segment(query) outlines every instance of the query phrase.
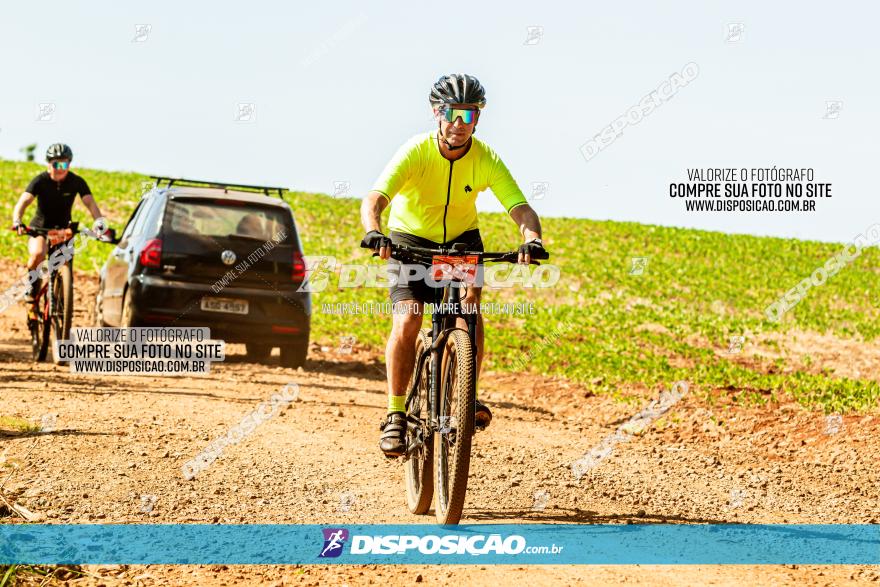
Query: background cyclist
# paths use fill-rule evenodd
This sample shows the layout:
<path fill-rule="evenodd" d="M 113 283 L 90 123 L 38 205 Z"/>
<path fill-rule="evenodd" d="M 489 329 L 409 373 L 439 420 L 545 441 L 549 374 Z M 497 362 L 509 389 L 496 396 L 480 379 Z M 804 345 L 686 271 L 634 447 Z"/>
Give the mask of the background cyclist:
<path fill-rule="evenodd" d="M 71 211 L 77 194 L 95 220 L 103 219 L 100 211 L 85 180 L 70 170 L 73 154 L 71 148 L 65 144 L 57 143 L 50 146 L 46 152 L 47 170 L 36 176 L 29 184 L 14 207 L 12 220 L 14 230 L 23 235 L 28 227 L 22 223 L 22 216 L 29 205 L 36 199 L 37 203 L 36 212 L 30 224 L 30 228 L 66 228 L 71 220 Z M 30 271 L 38 268 L 44 259 L 47 252 L 47 238 L 41 235 L 29 238 L 27 269 Z M 40 287 L 39 279 L 31 283 L 31 288 L 25 299 L 28 302 L 33 302 Z"/>
<path fill-rule="evenodd" d="M 519 228 L 523 238 L 519 251 L 519 263 L 529 263 L 531 254 L 543 251 L 539 219 L 501 159 L 489 146 L 473 137 L 482 109 L 486 104 L 484 88 L 474 76 L 463 74 L 451 74 L 439 78 L 428 96 L 439 127 L 435 131 L 416 135 L 400 147 L 362 203 L 361 216 L 365 232 L 364 243 L 380 253 L 381 258 L 389 259 L 389 242 L 435 247 L 456 242 L 468 243 L 468 250 L 483 250 L 477 220 L 476 197 L 489 187 Z M 386 348 L 388 395 L 388 412 L 380 438 L 380 449 L 388 456 L 401 456 L 405 449 L 405 393 L 415 362 L 414 344 L 422 323 L 424 302 L 433 302 L 433 289 L 424 281 L 392 286 L 390 296 L 394 305 L 393 324 Z M 486 427 L 492 419 L 490 409 L 478 400 L 475 414 L 477 426 Z M 468 287 L 462 303 L 480 306 L 481 287 Z M 483 356 L 483 320 L 477 315 L 478 375 Z M 380 215 L 390 203 L 389 236 L 381 232 Z M 460 318 L 459 327 L 466 327 Z M 388 264 L 398 264 L 393 258 Z"/>

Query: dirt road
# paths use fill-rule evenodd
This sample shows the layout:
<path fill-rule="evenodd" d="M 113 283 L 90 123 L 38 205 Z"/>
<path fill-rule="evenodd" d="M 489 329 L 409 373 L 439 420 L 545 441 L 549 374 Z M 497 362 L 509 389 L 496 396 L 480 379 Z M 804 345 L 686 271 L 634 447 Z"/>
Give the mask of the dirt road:
<path fill-rule="evenodd" d="M 305 371 L 280 368 L 276 354 L 267 365 L 246 363 L 242 347 L 228 346 L 226 363 L 215 364 L 207 377 L 100 377 L 70 374 L 65 367 L 31 363 L 22 307 L 0 314 L 0 414 L 21 417 L 35 423 L 54 413 L 54 432 L 0 436 L 0 460 L 23 459 L 22 466 L 5 485 L 3 493 L 51 523 L 390 523 L 433 522 L 433 517 L 413 517 L 406 511 L 401 464 L 385 460 L 377 450 L 378 424 L 385 410 L 384 371 L 376 356 L 358 349 L 348 355 L 314 345 Z M 493 427 L 477 436 L 464 522 L 641 523 L 659 522 L 880 523 L 880 496 L 876 458 L 880 448 L 880 417 L 873 415 L 831 420 L 788 403 L 755 410 L 730 406 L 722 392 L 712 410 L 689 393 L 646 432 L 616 446 L 613 453 L 578 481 L 570 466 L 661 391 L 631 389 L 642 401 L 629 404 L 591 395 L 563 380 L 484 373 L 480 395 L 494 407 Z M 867 567 L 643 567 L 432 567 L 222 566 L 154 566 L 84 567 L 88 575 L 71 585 L 210 585 L 477 584 L 613 584 L 820 585 L 880 581 L 879 569 Z M 290 381 L 300 385 L 299 399 L 238 443 L 227 447 L 220 458 L 193 480 L 183 479 L 181 466 Z M 94 281 L 79 273 L 77 324 L 86 324 L 85 299 L 94 293 Z M 19 521 L 6 513 L 3 522 Z"/>

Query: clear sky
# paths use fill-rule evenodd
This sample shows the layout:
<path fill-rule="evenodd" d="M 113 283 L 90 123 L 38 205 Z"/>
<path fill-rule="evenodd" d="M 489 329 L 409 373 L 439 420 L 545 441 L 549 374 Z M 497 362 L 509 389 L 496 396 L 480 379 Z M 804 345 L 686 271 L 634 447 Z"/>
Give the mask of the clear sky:
<path fill-rule="evenodd" d="M 398 146 L 412 135 L 432 128 L 426 94 L 439 75 L 459 71 L 475 74 L 487 88 L 488 104 L 476 133 L 501 155 L 529 196 L 534 182 L 547 182 L 549 190 L 532 204 L 541 215 L 623 220 L 755 234 L 846 241 L 880 219 L 876 177 L 880 47 L 877 3 L 771 2 L 582 3 L 544 2 L 463 3 L 393 2 L 60 2 L 4 3 L 0 25 L 4 81 L 0 104 L 0 158 L 21 158 L 20 147 L 37 141 L 40 156 L 54 140 L 70 143 L 81 166 L 283 186 L 332 194 L 348 181 L 350 196 L 363 196 Z M 668 197 L 668 182 L 685 178 L 688 167 L 775 167 L 815 168 L 816 181 L 833 183 L 832 199 L 818 202 L 816 213 L 685 212 L 683 203 Z M 699 66 L 699 76 L 587 162 L 578 148 L 691 61 Z M 488 192 L 480 197 L 481 210 L 501 209 Z M 829 116 L 827 101 L 839 104 Z"/>

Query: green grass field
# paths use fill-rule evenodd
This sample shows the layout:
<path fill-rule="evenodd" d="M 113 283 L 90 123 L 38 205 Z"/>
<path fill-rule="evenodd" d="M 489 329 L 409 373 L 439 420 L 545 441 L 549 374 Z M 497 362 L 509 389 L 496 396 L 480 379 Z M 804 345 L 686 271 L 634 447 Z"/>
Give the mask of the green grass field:
<path fill-rule="evenodd" d="M 85 575 L 78 566 L 68 565 L 0 565 L 0 587 L 15 587 L 19 585 L 57 585 L 66 584 L 67 580 L 77 579 Z"/>
<path fill-rule="evenodd" d="M 520 288 L 484 291 L 483 302 L 532 302 L 536 311 L 533 316 L 487 316 L 487 370 L 512 371 L 526 352 L 531 353 L 525 368 L 534 373 L 571 378 L 598 393 L 619 394 L 621 389 L 635 385 L 668 389 L 674 381 L 685 380 L 710 402 L 719 391 L 739 401 L 762 403 L 789 395 L 805 406 L 831 413 L 875 409 L 880 395 L 880 385 L 875 381 L 840 378 L 831 373 L 786 372 L 783 362 L 737 361 L 717 354 L 716 349 L 727 349 L 729 337 L 746 334 L 746 343 L 767 332 L 799 329 L 873 342 L 880 333 L 880 250 L 871 246 L 823 286 L 815 288 L 777 324 L 767 320 L 763 309 L 841 250 L 841 245 L 617 222 L 562 218 L 543 218 L 545 244 L 562 273 L 559 283 L 551 288 Z M 340 263 L 379 263 L 360 247 L 359 200 L 292 191 L 286 198 L 294 209 L 307 255 L 331 255 Z M 390 316 L 346 316 L 321 313 L 322 303 L 387 301 L 386 290 L 378 288 L 328 289 L 314 294 L 313 339 L 334 347 L 346 336 L 355 336 L 358 344 L 381 349 L 391 322 Z M 139 174 L 77 170 L 87 179 L 103 211 L 120 232 L 148 178 Z M 8 219 L 19 194 L 42 165 L 0 160 L 0 188 L 4 194 L 0 214 Z M 508 250 L 518 245 L 518 230 L 505 214 L 481 214 L 480 223 L 486 249 Z M 76 262 L 79 269 L 95 271 L 109 252 L 109 247 L 92 243 Z M 0 243 L 7 258 L 24 259 L 26 240 L 0 230 Z M 643 275 L 631 275 L 632 257 L 648 257 Z M 74 217 L 85 221 L 88 212 L 78 203 Z M 853 224 L 854 235 L 871 223 L 869 219 Z"/>

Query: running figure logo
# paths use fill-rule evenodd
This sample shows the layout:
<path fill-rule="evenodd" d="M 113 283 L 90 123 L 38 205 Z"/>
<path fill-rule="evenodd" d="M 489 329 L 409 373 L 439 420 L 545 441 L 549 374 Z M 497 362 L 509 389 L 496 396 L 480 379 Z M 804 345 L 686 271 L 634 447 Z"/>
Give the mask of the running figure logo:
<path fill-rule="evenodd" d="M 326 528 L 322 530 L 324 538 L 323 548 L 318 558 L 335 558 L 342 554 L 344 544 L 349 536 L 349 530 L 341 528 Z"/>

